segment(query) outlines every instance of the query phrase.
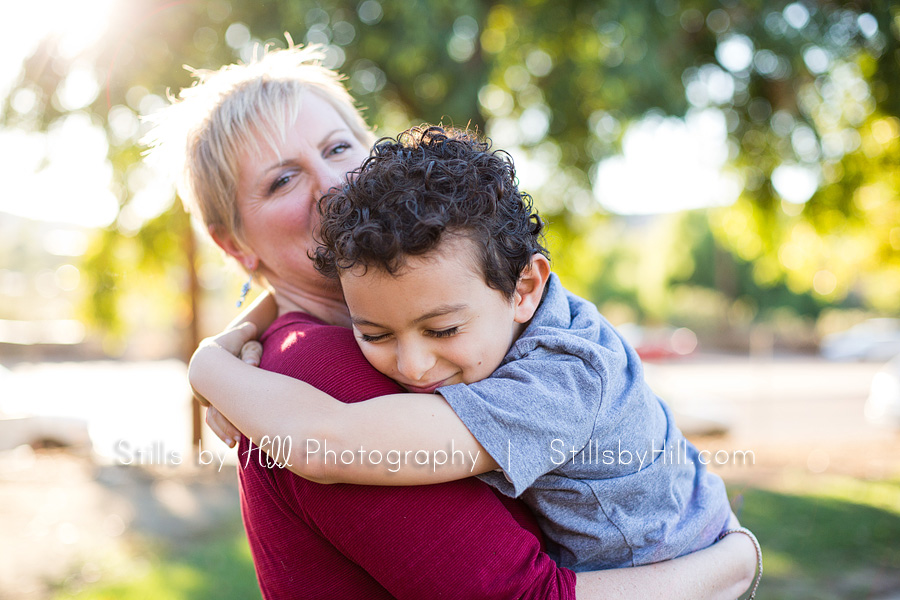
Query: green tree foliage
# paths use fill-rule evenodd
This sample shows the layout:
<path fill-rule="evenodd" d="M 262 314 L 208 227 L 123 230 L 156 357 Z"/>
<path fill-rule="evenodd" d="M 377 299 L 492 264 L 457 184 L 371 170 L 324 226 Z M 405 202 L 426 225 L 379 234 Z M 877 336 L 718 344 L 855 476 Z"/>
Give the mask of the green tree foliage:
<path fill-rule="evenodd" d="M 601 299 L 635 302 L 643 314 L 665 315 L 666 286 L 679 282 L 720 288 L 729 299 L 775 287 L 815 298 L 816 306 L 852 296 L 866 306 L 890 313 L 900 312 L 900 209 L 897 161 L 900 148 L 900 10 L 891 2 L 812 0 L 645 0 L 488 0 L 267 0 L 256 2 L 232 0 L 132 0 L 116 3 L 107 34 L 81 56 L 67 57 L 48 38 L 25 63 L 20 81 L 0 112 L 5 125 L 43 130 L 71 111 L 85 112 L 107 132 L 115 192 L 121 208 L 118 220 L 99 236 L 86 264 L 96 285 L 94 317 L 107 324 L 118 322 L 116 295 L 122 291 L 120 256 L 138 257 L 143 273 L 175 273 L 166 279 L 186 291 L 184 251 L 172 237 L 188 230 L 175 203 L 159 218 L 138 217 L 131 205 L 154 177 L 141 171 L 138 116 L 161 106 L 165 93 L 191 84 L 182 64 L 206 69 L 252 57 L 255 44 L 283 46 L 286 31 L 298 42 L 326 44 L 329 64 L 341 70 L 371 123 L 384 135 L 421 121 L 474 125 L 546 172 L 544 183 L 531 190 L 549 221 L 556 268 L 576 291 Z M 710 245 L 735 265 L 747 265 L 754 286 L 734 280 L 737 267 L 709 278 L 687 248 L 646 266 L 641 280 L 615 265 L 628 251 L 612 247 L 611 225 L 592 194 L 592 176 L 598 163 L 618 152 L 627 127 L 651 113 L 680 116 L 700 108 L 721 111 L 729 130 L 729 167 L 743 181 L 743 191 L 734 205 L 704 212 L 709 226 L 688 228 L 699 246 Z M 74 63 L 88 65 L 102 90 L 88 106 L 68 107 L 58 99 Z M 26 115 L 15 112 L 10 99 L 23 88 L 38 99 Z M 691 239 L 679 238 L 669 248 L 691 246 Z"/>
<path fill-rule="evenodd" d="M 896 169 L 900 152 L 900 95 L 893 82 L 898 74 L 898 10 L 887 2 L 794 4 L 758 19 L 736 10 L 729 13 L 733 23 L 727 35 L 744 35 L 754 49 L 753 69 L 732 74 L 740 89 L 747 90 L 724 109 L 735 124 L 730 134 L 737 150 L 733 163 L 742 174 L 746 186 L 737 204 L 714 215 L 712 221 L 717 238 L 744 260 L 753 262 L 756 283 L 769 287 L 782 282 L 794 293 L 809 292 L 828 301 L 838 301 L 853 293 L 875 309 L 896 313 L 900 307 L 895 300 L 900 289 L 900 240 Z M 801 172 L 819 185 L 797 201 L 777 188 L 786 168 Z"/>

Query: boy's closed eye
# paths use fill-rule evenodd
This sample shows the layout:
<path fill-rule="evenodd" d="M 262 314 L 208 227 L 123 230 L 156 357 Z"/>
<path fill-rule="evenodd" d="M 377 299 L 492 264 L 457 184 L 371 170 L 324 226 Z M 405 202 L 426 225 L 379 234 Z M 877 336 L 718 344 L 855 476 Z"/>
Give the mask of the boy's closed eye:
<path fill-rule="evenodd" d="M 440 330 L 427 330 L 426 334 L 432 337 L 439 338 L 443 338 L 450 337 L 459 333 L 459 326 L 455 326 L 446 329 Z"/>
<path fill-rule="evenodd" d="M 371 334 L 359 333 L 358 339 L 364 342 L 370 343 L 374 343 L 385 340 L 390 334 Z"/>
<path fill-rule="evenodd" d="M 452 327 L 440 330 L 425 330 L 424 334 L 429 337 L 436 338 L 447 338 L 458 334 L 460 329 L 459 326 Z M 368 343 L 375 343 L 384 341 L 392 335 L 387 333 L 379 334 L 372 334 L 360 333 L 358 338 L 362 341 Z"/>

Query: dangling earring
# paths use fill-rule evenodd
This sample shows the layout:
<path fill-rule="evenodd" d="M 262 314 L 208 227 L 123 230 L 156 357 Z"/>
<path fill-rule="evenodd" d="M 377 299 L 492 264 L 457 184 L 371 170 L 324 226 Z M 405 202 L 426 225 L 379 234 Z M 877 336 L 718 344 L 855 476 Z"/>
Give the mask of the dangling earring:
<path fill-rule="evenodd" d="M 252 278 L 254 277 L 252 271 L 249 278 L 242 286 L 239 300 L 236 303 L 236 307 L 240 308 L 244 302 L 249 291 L 251 287 Z"/>

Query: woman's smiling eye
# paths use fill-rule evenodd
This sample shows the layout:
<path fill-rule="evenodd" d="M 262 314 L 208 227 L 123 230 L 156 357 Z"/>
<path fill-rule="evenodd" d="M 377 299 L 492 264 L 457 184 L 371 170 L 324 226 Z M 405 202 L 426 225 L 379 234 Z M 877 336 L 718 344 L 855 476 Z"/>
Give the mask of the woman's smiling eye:
<path fill-rule="evenodd" d="M 458 327 L 452 327 L 447 329 L 441 330 L 432 330 L 428 332 L 431 337 L 439 338 L 443 338 L 452 336 L 457 334 L 459 329 Z"/>
<path fill-rule="evenodd" d="M 332 147 L 329 153 L 333 155 L 337 155 L 342 154 L 351 148 L 350 143 L 342 142 Z"/>
<path fill-rule="evenodd" d="M 269 191 L 269 195 L 274 193 L 289 183 L 291 179 L 291 175 L 285 174 L 275 179 L 270 186 Z"/>

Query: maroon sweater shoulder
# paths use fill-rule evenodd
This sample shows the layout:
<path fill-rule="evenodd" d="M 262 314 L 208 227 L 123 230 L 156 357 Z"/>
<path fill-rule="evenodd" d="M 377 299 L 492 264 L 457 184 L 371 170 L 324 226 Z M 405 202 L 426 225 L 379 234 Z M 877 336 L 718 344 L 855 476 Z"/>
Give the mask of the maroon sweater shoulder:
<path fill-rule="evenodd" d="M 367 362 L 359 348 L 350 329 L 325 324 L 314 317 L 301 313 L 289 313 L 278 318 L 261 337 L 264 350 L 261 368 L 287 375 L 306 382 L 343 402 L 352 403 L 380 396 L 404 391 L 399 385 L 379 372 Z"/>

